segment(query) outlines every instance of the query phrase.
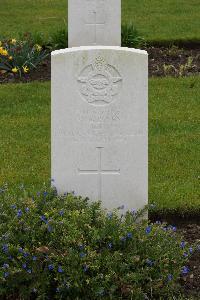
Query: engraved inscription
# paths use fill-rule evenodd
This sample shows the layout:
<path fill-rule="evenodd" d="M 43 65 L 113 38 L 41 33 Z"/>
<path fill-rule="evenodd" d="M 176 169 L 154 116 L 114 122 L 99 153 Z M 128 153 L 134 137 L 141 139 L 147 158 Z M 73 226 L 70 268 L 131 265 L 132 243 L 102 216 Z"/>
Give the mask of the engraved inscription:
<path fill-rule="evenodd" d="M 98 200 L 101 200 L 102 198 L 102 175 L 120 175 L 120 169 L 112 169 L 114 170 L 108 169 L 102 169 L 102 149 L 105 149 L 102 147 L 97 147 L 98 155 L 98 169 L 88 170 L 89 169 L 84 170 L 78 169 L 79 176 L 80 175 L 90 175 L 95 174 L 93 175 L 98 175 Z"/>
<path fill-rule="evenodd" d="M 98 31 L 97 33 L 98 28 L 101 28 L 103 32 L 106 19 L 106 13 L 105 4 L 105 0 L 85 0 L 85 25 L 90 27 L 91 28 L 92 40 L 94 45 L 96 45 L 98 40 Z"/>
<path fill-rule="evenodd" d="M 122 78 L 120 74 L 114 66 L 110 65 L 100 56 L 95 58 L 95 61 L 91 64 L 90 64 L 83 68 L 83 69 L 78 77 L 78 82 L 81 94 L 88 103 L 96 106 L 101 105 L 106 105 L 111 103 L 115 100 L 117 95 L 118 95 L 122 85 Z"/>

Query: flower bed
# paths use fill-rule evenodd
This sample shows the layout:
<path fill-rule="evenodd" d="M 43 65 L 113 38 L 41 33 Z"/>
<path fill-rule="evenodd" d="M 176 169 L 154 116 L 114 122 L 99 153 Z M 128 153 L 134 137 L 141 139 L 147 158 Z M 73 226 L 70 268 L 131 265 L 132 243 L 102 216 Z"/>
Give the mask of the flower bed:
<path fill-rule="evenodd" d="M 21 77 L 37 67 L 49 54 L 38 44 L 34 44 L 30 36 L 28 35 L 23 39 L 25 40 L 20 40 L 12 39 L 0 41 L 0 71 L 1 75 L 4 74 L 10 73 Z"/>
<path fill-rule="evenodd" d="M 14 195 L 5 189 L 1 189 L 0 200 L 0 296 L 5 298 L 39 299 L 43 298 L 52 299 L 135 299 L 162 299 L 166 297 L 177 296 L 180 292 L 180 278 L 184 278 L 189 274 L 188 260 L 192 253 L 199 245 L 188 246 L 176 232 L 176 227 L 163 225 L 159 222 L 154 225 L 140 219 L 144 212 L 129 211 L 122 215 L 122 206 L 115 211 L 109 212 L 102 209 L 99 202 L 93 203 L 69 193 L 62 196 L 58 196 L 55 189 L 46 189 L 36 194 L 31 194 L 22 187 L 21 195 Z"/>

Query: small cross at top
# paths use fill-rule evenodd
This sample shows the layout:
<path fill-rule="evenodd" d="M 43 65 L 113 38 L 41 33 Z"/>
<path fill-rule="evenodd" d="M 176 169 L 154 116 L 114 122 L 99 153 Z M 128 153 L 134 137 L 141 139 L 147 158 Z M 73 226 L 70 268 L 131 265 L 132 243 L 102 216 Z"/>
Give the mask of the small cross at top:
<path fill-rule="evenodd" d="M 97 43 L 97 30 L 99 26 L 104 26 L 105 24 L 105 5 L 104 0 L 100 2 L 96 0 L 93 0 L 93 3 L 94 7 L 90 8 L 88 5 L 87 12 L 87 13 L 85 25 L 93 27 L 94 30 L 93 35 L 93 42 L 95 46 Z M 92 5 L 90 0 L 87 4 Z"/>
<path fill-rule="evenodd" d="M 90 46 L 94 45 L 115 46 L 121 46 L 121 0 L 68 0 L 68 47 Z"/>

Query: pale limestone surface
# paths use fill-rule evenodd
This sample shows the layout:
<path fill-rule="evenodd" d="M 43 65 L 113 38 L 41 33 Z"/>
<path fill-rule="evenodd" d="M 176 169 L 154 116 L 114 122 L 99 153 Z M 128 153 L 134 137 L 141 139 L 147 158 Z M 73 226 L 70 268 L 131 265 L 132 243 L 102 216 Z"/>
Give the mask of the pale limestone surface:
<path fill-rule="evenodd" d="M 68 47 L 89 46 L 95 45 L 116 46 L 121 46 L 121 0 L 68 0 Z"/>
<path fill-rule="evenodd" d="M 83 47 L 54 51 L 52 55 L 52 151 L 52 177 L 59 193 L 74 191 L 79 195 L 88 197 L 92 200 L 101 200 L 106 208 L 111 209 L 125 204 L 125 209 L 140 208 L 148 203 L 148 97 L 148 76 L 147 72 L 148 56 L 146 51 L 116 47 L 97 47 Z"/>

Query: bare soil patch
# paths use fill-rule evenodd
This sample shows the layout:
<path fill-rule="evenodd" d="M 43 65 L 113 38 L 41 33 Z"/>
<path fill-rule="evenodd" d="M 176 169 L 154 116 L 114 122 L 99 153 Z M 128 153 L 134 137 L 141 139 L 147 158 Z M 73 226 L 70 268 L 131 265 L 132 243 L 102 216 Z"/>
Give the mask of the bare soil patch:
<path fill-rule="evenodd" d="M 183 286 L 186 297 L 195 297 L 195 299 L 200 299 L 200 251 L 195 250 L 190 260 L 188 266 L 190 270 L 189 274 L 181 280 L 181 285 Z M 200 242 L 200 226 L 196 224 L 189 224 L 185 226 L 183 224 L 178 227 L 178 231 L 184 236 L 185 240 L 191 244 L 194 243 L 198 241 Z"/>
<path fill-rule="evenodd" d="M 152 76 L 156 77 L 171 76 L 175 77 L 188 76 L 200 74 L 200 48 L 188 49 L 180 49 L 174 46 L 170 48 L 160 47 L 150 47 L 146 49 L 149 55 L 149 76 L 152 77 Z M 29 82 L 37 80 L 38 81 L 46 81 L 51 79 L 51 63 L 50 57 L 40 65 L 36 70 L 32 70 L 30 74 L 26 74 L 21 79 L 19 76 L 12 74 L 0 74 L 0 84 L 6 83 Z"/>

